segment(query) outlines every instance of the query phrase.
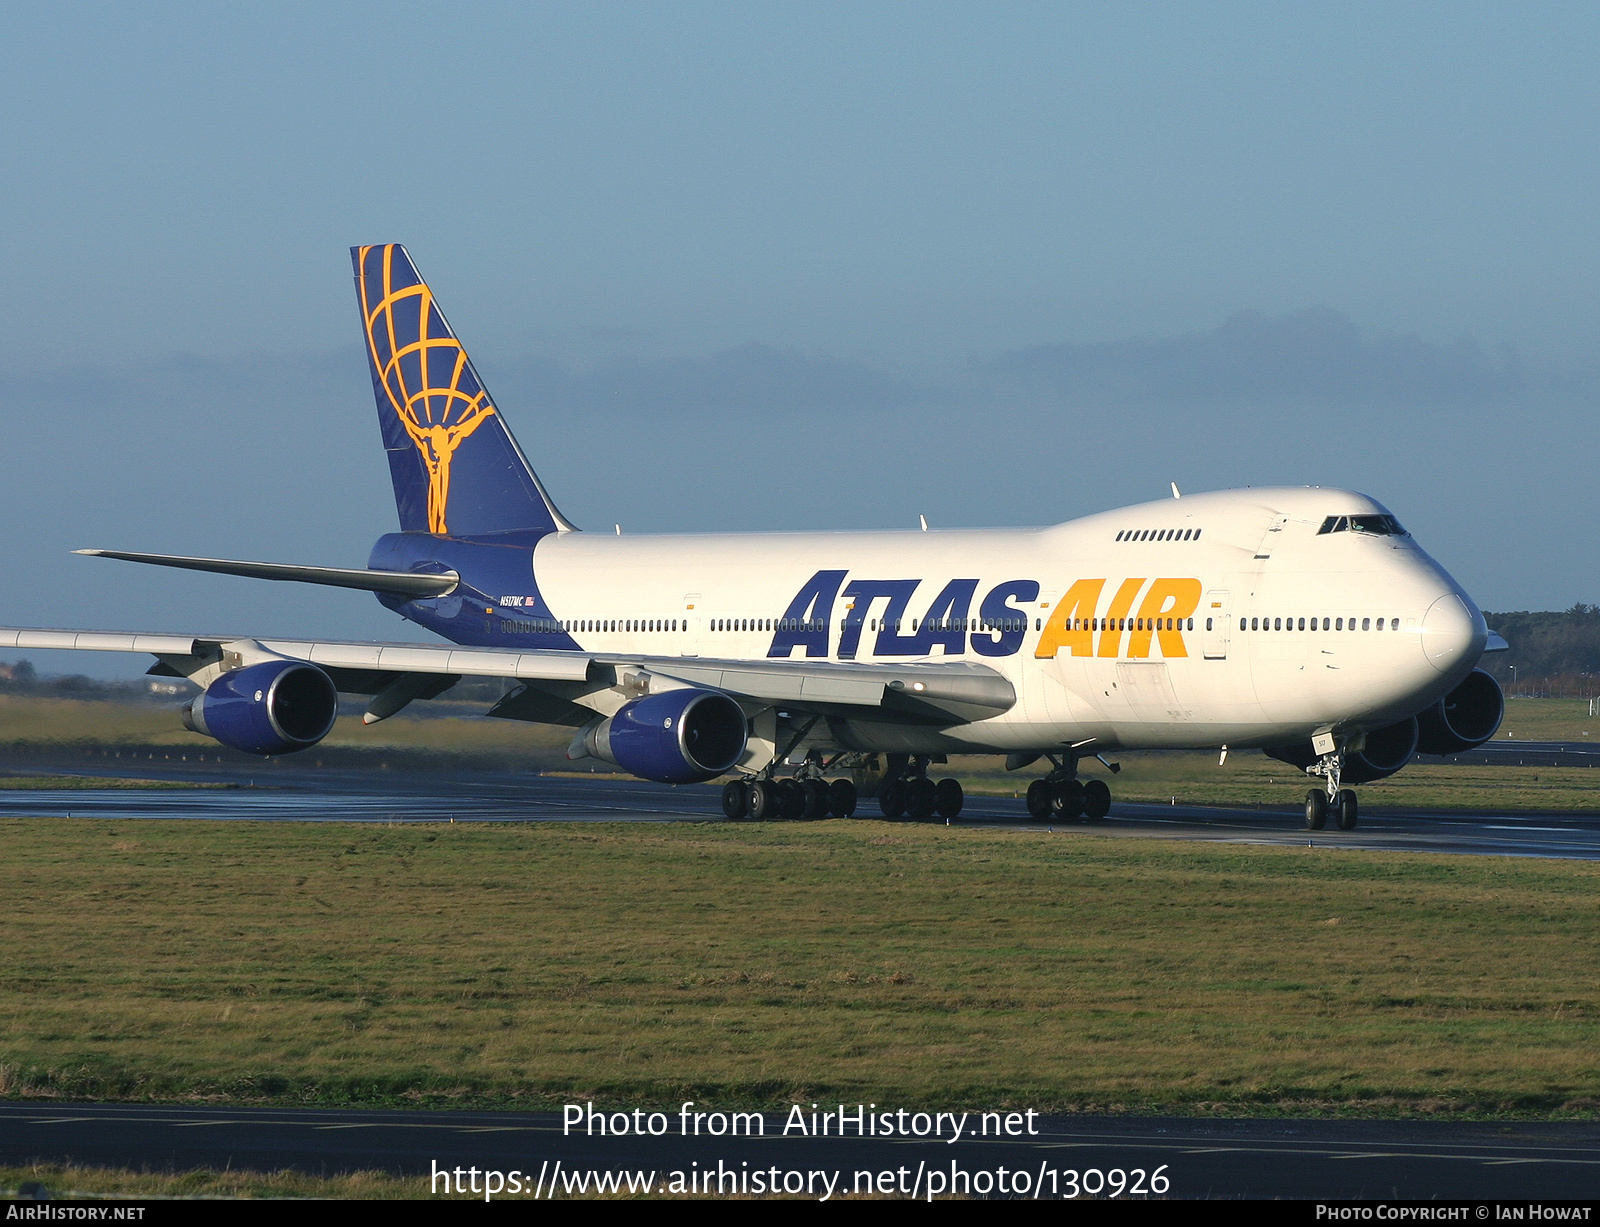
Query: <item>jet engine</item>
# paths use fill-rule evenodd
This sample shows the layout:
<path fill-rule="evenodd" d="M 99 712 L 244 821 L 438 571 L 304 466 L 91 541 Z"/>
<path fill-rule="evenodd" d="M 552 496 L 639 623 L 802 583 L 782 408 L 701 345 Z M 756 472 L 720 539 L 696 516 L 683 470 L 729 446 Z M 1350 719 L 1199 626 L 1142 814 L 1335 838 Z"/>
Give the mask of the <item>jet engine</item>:
<path fill-rule="evenodd" d="M 1367 734 L 1364 749 L 1346 754 L 1341 777 L 1342 783 L 1347 785 L 1371 782 L 1395 774 L 1410 762 L 1418 746 L 1418 719 L 1412 717 Z M 1267 747 L 1262 751 L 1270 757 L 1295 766 L 1303 770 L 1317 762 L 1320 756 L 1306 742 L 1291 746 Z"/>
<path fill-rule="evenodd" d="M 1490 740 L 1498 729 L 1504 714 L 1504 699 L 1501 689 L 1493 677 L 1481 670 L 1474 670 L 1463 682 L 1436 704 L 1419 714 L 1419 751 L 1428 754 L 1451 754 L 1474 748 Z"/>
<path fill-rule="evenodd" d="M 1412 717 L 1368 734 L 1363 750 L 1346 755 L 1342 779 L 1345 784 L 1367 783 L 1395 774 L 1410 762 L 1418 746 L 1418 720 Z"/>
<path fill-rule="evenodd" d="M 690 783 L 706 781 L 731 769 L 744 753 L 749 729 L 744 713 L 735 700 L 719 692 L 690 688 L 673 690 L 632 701 L 584 734 L 582 746 L 591 756 L 612 762 L 639 777 L 661 783 Z"/>
<path fill-rule="evenodd" d="M 337 690 L 326 672 L 312 664 L 288 660 L 271 660 L 223 674 L 184 709 L 183 722 L 189 730 L 205 734 L 234 749 L 265 756 L 301 751 L 320 742 L 332 730 L 337 714 Z"/>

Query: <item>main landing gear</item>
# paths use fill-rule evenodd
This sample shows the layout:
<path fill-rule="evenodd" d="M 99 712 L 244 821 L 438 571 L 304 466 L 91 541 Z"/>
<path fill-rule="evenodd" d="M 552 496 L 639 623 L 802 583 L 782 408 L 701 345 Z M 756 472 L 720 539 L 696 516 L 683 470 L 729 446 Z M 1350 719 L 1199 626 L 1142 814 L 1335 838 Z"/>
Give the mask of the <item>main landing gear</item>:
<path fill-rule="evenodd" d="M 1108 816 L 1112 798 L 1109 786 L 1100 778 L 1081 781 L 1077 778 L 1077 759 L 1071 755 L 1062 760 L 1047 754 L 1054 769 L 1046 776 L 1031 782 L 1026 793 L 1026 803 L 1029 815 L 1036 821 L 1074 822 L 1080 817 L 1097 823 Z"/>
<path fill-rule="evenodd" d="M 822 778 L 823 767 L 819 764 L 807 763 L 796 776 L 777 779 L 764 776 L 729 781 L 722 790 L 721 805 L 724 816 L 730 820 L 816 820 L 829 817 L 848 818 L 855 813 L 858 797 L 854 782 L 844 778 L 829 780 Z"/>
<path fill-rule="evenodd" d="M 1355 829 L 1358 819 L 1358 803 L 1355 791 L 1341 787 L 1344 753 L 1337 751 L 1321 756 L 1318 762 L 1306 768 L 1307 774 L 1325 776 L 1325 787 L 1311 789 L 1307 795 L 1305 809 L 1306 830 L 1324 830 L 1331 815 L 1339 829 L 1347 831 Z"/>
<path fill-rule="evenodd" d="M 949 820 L 959 816 L 964 803 L 964 792 L 958 780 L 949 778 L 933 781 L 926 775 L 929 760 L 916 756 L 909 762 L 903 775 L 885 781 L 878 792 L 879 807 L 884 817 L 890 820 L 908 819 L 925 822 L 936 815 Z"/>

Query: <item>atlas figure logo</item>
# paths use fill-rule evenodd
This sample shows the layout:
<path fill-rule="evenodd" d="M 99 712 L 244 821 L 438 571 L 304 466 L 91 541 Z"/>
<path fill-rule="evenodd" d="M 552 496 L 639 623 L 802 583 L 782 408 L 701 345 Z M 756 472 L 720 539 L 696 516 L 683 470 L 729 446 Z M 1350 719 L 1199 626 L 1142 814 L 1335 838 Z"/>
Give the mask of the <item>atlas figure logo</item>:
<path fill-rule="evenodd" d="M 1077 579 L 1045 620 L 1023 607 L 1038 602 L 1042 589 L 1038 580 L 1007 580 L 990 588 L 972 612 L 980 580 L 955 578 L 946 583 L 919 617 L 907 614 L 922 579 L 857 579 L 847 582 L 847 570 L 824 570 L 816 572 L 800 589 L 777 624 L 767 658 L 789 659 L 799 647 L 809 659 L 829 657 L 833 606 L 842 598 L 846 602 L 836 656 L 845 661 L 858 657 L 864 631 L 875 635 L 871 655 L 879 657 L 925 657 L 941 646 L 946 657 L 970 650 L 980 657 L 1007 657 L 1020 652 L 1032 620 L 1040 636 L 1034 655 L 1050 659 L 1065 649 L 1075 656 L 1148 658 L 1155 647 L 1168 659 L 1189 656 L 1182 633 L 1194 630 L 1193 617 L 1203 590 L 1197 578 L 1126 578 L 1117 586 L 1103 615 L 1099 609 L 1107 579 Z"/>

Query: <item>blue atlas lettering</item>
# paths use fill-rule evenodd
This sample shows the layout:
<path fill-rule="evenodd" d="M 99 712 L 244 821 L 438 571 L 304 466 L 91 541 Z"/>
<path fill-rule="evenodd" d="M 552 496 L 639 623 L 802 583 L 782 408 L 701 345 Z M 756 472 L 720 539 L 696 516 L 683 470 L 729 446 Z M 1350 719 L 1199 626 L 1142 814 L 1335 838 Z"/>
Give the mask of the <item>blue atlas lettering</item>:
<path fill-rule="evenodd" d="M 918 656 L 931 655 L 934 645 L 943 645 L 945 656 L 961 655 L 965 649 L 968 616 L 974 594 L 979 583 L 978 579 L 956 579 L 949 582 L 934 600 L 914 634 L 908 638 L 901 637 L 894 640 L 896 647 L 893 652 L 886 651 L 880 638 L 879 655 L 896 654 Z"/>
<path fill-rule="evenodd" d="M 1011 606 L 1010 601 L 1035 602 L 1040 594 L 1040 583 L 1030 580 L 1012 580 L 997 585 L 984 597 L 979 614 L 982 630 L 972 633 L 971 644 L 977 654 L 989 657 L 1000 657 L 1014 654 L 1020 650 L 1028 625 L 1028 612 Z"/>
<path fill-rule="evenodd" d="M 790 658 L 795 647 L 804 647 L 806 657 L 827 657 L 832 608 L 846 574 L 846 570 L 821 570 L 814 574 L 802 587 L 790 604 L 779 623 L 768 653 L 769 658 Z"/>
<path fill-rule="evenodd" d="M 854 659 L 858 652 L 863 625 L 875 601 L 886 598 L 888 602 L 880 622 L 881 627 L 874 650 L 876 654 L 884 654 L 886 642 L 892 642 L 896 634 L 888 628 L 897 626 L 904 618 L 906 607 L 920 580 L 857 580 L 846 587 L 843 594 L 849 603 L 842 625 L 838 654 L 841 659 Z M 905 654 L 891 649 L 890 654 Z"/>

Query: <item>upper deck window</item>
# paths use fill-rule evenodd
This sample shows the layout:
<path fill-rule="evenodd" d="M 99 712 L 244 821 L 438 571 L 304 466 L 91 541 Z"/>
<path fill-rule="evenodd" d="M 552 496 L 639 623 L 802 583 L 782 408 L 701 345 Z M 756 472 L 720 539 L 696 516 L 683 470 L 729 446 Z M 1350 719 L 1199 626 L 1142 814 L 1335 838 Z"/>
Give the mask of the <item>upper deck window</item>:
<path fill-rule="evenodd" d="M 1408 535 L 1394 516 L 1385 514 L 1327 516 L 1318 531 L 1318 535 L 1348 531 L 1377 535 L 1388 535 L 1401 536 Z"/>

